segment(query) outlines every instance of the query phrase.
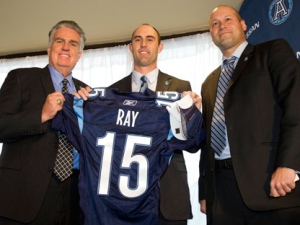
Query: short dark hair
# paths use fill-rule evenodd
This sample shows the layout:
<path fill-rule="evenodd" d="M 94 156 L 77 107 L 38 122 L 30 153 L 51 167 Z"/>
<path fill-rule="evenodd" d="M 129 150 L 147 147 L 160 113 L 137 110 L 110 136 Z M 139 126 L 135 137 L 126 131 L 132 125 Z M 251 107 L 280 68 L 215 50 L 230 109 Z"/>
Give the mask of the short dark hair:
<path fill-rule="evenodd" d="M 156 28 L 147 23 L 144 23 L 142 24 L 134 30 L 131 37 L 131 42 L 133 40 L 134 36 L 135 33 L 137 29 L 141 26 L 145 25 L 150 27 L 154 29 L 157 34 L 158 38 L 158 44 L 162 43 L 161 42 L 161 38 L 160 34 Z"/>

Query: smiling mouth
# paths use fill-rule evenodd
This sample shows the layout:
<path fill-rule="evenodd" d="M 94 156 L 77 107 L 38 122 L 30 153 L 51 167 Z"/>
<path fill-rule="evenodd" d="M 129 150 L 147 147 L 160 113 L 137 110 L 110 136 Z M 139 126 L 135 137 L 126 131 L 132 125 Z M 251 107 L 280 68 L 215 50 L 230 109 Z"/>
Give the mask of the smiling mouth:
<path fill-rule="evenodd" d="M 227 34 L 230 34 L 230 32 L 224 32 L 218 35 L 220 36 L 220 37 Z"/>
<path fill-rule="evenodd" d="M 140 52 L 138 53 L 143 54 L 149 54 L 149 51 L 146 49 L 142 49 L 138 51 Z"/>
<path fill-rule="evenodd" d="M 145 51 L 140 51 L 139 54 L 141 55 L 145 55 L 150 53 L 146 51 Z"/>
<path fill-rule="evenodd" d="M 71 57 L 70 56 L 66 54 L 59 54 L 59 56 L 67 58 Z"/>

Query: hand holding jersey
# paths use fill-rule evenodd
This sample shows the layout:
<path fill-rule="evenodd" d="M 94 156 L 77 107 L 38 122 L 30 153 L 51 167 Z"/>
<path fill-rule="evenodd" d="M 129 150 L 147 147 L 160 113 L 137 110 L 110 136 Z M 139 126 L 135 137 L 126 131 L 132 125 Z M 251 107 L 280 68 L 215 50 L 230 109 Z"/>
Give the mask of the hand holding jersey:
<path fill-rule="evenodd" d="M 172 103 L 166 107 L 170 115 L 170 124 L 172 132 L 175 137 L 180 140 L 187 140 L 187 134 L 186 125 L 189 121 L 194 112 L 188 114 L 188 110 L 191 109 L 192 105 L 193 105 L 193 101 L 190 95 L 186 95 L 183 98 L 173 103 Z"/>

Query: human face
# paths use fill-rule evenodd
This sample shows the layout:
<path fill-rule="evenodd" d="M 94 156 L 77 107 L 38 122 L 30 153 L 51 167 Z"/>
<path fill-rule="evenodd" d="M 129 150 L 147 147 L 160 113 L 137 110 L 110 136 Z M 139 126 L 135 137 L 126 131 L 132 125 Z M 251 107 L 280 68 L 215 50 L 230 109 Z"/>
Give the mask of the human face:
<path fill-rule="evenodd" d="M 51 47 L 50 45 L 47 50 L 49 58 L 49 64 L 55 68 L 58 71 L 66 78 L 71 72 L 80 58 L 82 54 L 79 49 L 80 36 L 75 30 L 65 27 L 58 29 L 53 36 Z"/>
<path fill-rule="evenodd" d="M 211 37 L 216 46 L 218 46 L 222 52 L 226 57 L 231 55 L 234 51 L 240 44 L 246 40 L 245 33 L 244 33 L 247 28 L 244 20 L 241 20 L 240 16 L 237 13 L 233 8 L 226 6 L 220 6 L 212 11 L 209 22 Z"/>
<path fill-rule="evenodd" d="M 134 67 L 136 71 L 140 68 L 145 67 L 149 69 L 150 70 L 155 69 L 157 65 L 157 60 L 158 54 L 162 51 L 163 47 L 163 45 L 158 43 L 158 36 L 156 32 L 151 26 L 145 25 L 141 25 L 141 26 L 137 28 L 133 35 L 132 40 L 132 41 L 129 46 L 131 52 L 132 52 L 134 60 Z"/>

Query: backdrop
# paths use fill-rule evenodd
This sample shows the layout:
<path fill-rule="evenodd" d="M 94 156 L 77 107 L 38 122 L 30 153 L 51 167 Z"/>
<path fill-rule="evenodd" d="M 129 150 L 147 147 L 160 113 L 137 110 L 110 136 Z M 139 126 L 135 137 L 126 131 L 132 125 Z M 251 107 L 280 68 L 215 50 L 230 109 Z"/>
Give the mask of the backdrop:
<path fill-rule="evenodd" d="M 240 13 L 242 17 L 246 22 L 247 26 L 246 34 L 248 42 L 252 44 L 257 44 L 269 40 L 277 38 L 285 38 L 289 42 L 295 53 L 296 57 L 300 60 L 300 2 L 299 0 L 244 0 L 244 1 L 240 9 Z"/>

